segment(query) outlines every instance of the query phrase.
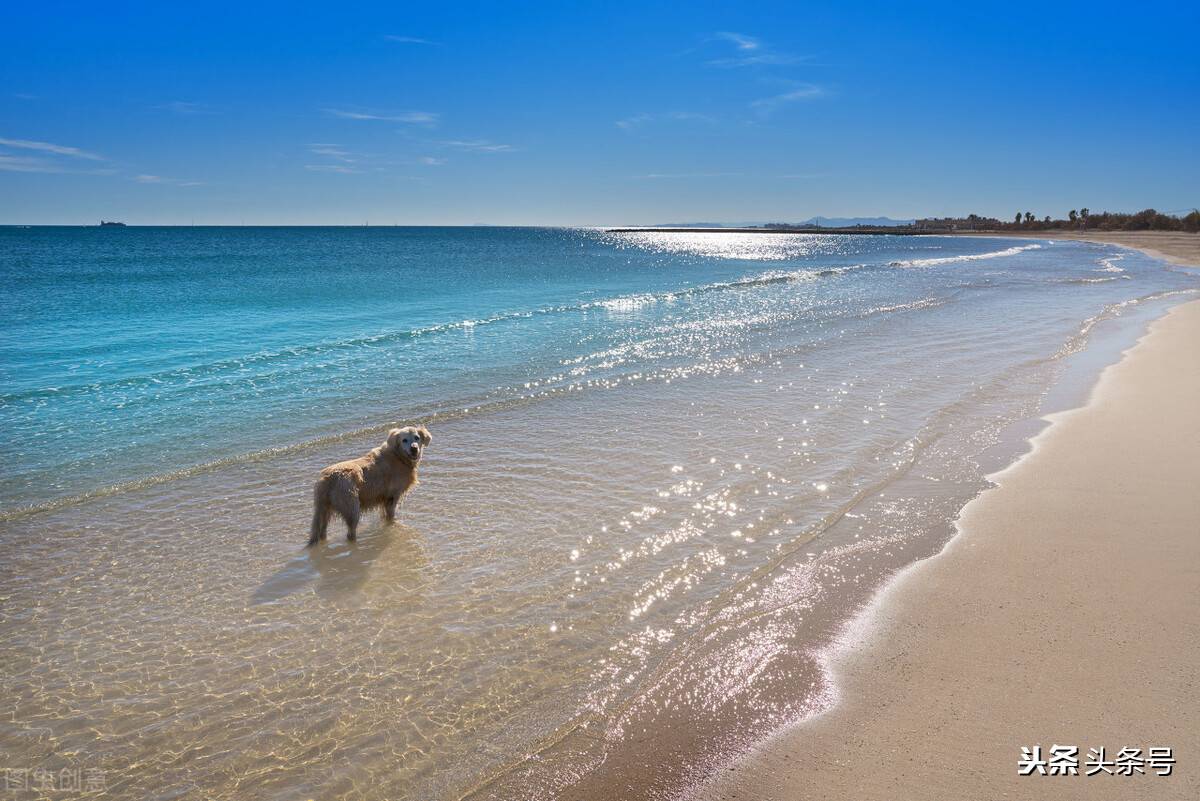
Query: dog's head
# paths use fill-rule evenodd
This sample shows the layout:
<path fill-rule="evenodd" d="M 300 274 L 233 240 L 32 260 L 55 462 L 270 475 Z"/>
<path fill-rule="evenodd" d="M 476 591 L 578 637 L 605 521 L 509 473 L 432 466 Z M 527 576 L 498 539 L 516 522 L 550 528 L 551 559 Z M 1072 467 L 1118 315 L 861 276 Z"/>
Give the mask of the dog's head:
<path fill-rule="evenodd" d="M 423 426 L 406 426 L 408 427 L 392 429 L 389 433 L 385 447 L 403 459 L 415 463 L 419 462 L 423 454 L 424 449 L 431 441 L 430 432 Z"/>

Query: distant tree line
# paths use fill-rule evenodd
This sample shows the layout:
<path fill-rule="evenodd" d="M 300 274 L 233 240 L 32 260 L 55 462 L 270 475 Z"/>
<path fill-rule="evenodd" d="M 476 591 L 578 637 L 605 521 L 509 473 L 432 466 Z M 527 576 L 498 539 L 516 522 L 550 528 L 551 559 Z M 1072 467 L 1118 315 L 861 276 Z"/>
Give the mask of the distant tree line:
<path fill-rule="evenodd" d="M 1052 219 L 1048 214 L 1039 220 L 1031 211 L 1017 212 L 1010 223 L 973 214 L 960 218 L 935 218 L 916 220 L 914 227 L 925 229 L 956 230 L 1017 230 L 1021 231 L 1064 230 L 1136 231 L 1149 230 L 1200 232 L 1200 210 L 1195 209 L 1183 216 L 1165 214 L 1149 208 L 1133 214 L 1106 212 L 1096 214 L 1085 208 L 1070 211 L 1065 219 Z"/>

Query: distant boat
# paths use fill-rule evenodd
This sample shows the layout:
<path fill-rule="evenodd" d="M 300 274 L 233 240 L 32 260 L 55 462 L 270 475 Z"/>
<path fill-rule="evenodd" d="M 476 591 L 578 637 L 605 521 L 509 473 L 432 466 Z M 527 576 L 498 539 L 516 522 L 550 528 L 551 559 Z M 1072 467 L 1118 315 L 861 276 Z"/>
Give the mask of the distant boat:
<path fill-rule="evenodd" d="M 115 221 L 110 221 L 100 220 L 100 226 L 105 227 L 124 227 L 127 225 L 123 222 Z"/>

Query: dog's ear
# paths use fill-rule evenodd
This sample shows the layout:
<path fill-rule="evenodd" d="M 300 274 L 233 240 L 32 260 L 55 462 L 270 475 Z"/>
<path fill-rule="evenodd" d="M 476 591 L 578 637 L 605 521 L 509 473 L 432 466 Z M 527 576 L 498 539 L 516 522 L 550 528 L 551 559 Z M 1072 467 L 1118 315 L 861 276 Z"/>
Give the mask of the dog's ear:
<path fill-rule="evenodd" d="M 424 445 L 429 445 L 432 440 L 431 434 L 426 427 L 420 426 L 417 430 L 418 434 Z"/>
<path fill-rule="evenodd" d="M 400 453 L 403 449 L 402 439 L 404 434 L 404 429 L 394 428 L 389 431 L 385 445 L 387 449 Z"/>

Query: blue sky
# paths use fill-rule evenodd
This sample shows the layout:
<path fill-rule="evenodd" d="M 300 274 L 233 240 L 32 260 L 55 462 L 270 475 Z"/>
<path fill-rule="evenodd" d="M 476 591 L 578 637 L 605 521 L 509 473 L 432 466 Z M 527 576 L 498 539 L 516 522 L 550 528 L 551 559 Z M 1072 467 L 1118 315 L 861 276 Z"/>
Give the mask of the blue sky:
<path fill-rule="evenodd" d="M 1185 210 L 1200 203 L 1200 5 L 1169 2 L 1140 10 L 1117 4 L 712 3 L 693 6 L 572 2 L 552 4 L 234 4 L 118 3 L 9 5 L 0 26 L 0 223 L 93 223 L 101 217 L 150 224 L 472 224 L 606 224 L 687 221 L 799 220 L 810 216 L 992 214 L 1009 219 L 1018 209 L 1063 216 L 1069 208 Z"/>

